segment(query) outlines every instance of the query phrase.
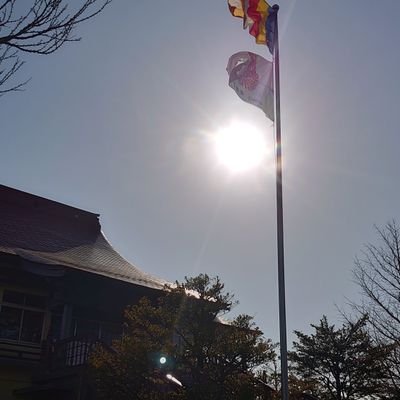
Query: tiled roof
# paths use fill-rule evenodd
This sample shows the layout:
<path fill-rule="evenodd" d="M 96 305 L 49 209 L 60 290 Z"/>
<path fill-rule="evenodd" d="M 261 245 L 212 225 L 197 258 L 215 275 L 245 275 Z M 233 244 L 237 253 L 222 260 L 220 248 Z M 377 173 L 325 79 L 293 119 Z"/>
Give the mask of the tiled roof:
<path fill-rule="evenodd" d="M 0 184 L 0 252 L 17 255 L 26 260 L 40 264 L 64 266 L 132 283 L 138 285 L 158 289 L 162 289 L 166 281 L 143 272 L 123 258 L 111 245 L 102 233 L 98 215 L 4 186 Z"/>

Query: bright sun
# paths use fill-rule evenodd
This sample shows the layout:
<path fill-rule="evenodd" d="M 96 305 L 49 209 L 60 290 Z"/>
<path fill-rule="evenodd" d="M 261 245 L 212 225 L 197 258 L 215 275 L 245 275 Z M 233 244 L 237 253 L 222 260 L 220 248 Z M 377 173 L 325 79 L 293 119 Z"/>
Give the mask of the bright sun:
<path fill-rule="evenodd" d="M 256 129 L 252 126 L 244 123 L 236 121 L 216 132 L 215 137 L 216 152 L 220 162 L 235 172 L 242 172 L 260 165 L 265 157 L 267 150 L 266 142 L 264 136 Z"/>

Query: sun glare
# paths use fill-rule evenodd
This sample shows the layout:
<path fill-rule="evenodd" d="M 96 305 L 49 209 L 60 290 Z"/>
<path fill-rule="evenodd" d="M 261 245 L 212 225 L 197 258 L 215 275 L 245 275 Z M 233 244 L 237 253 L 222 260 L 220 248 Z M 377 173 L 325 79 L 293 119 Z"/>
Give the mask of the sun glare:
<path fill-rule="evenodd" d="M 265 157 L 267 149 L 265 138 L 259 131 L 252 126 L 241 122 L 232 122 L 231 124 L 219 130 L 215 136 L 215 142 L 217 155 L 221 163 L 234 172 L 242 172 L 260 165 Z"/>

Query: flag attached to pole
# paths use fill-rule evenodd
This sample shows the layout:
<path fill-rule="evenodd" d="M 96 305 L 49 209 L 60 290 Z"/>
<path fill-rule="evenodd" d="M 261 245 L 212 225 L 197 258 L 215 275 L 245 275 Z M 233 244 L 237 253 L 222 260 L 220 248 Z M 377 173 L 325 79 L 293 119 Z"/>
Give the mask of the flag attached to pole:
<path fill-rule="evenodd" d="M 229 86 L 234 89 L 238 96 L 244 101 L 254 105 L 262 109 L 270 120 L 274 121 L 274 97 L 273 74 L 273 64 L 255 53 L 243 51 L 235 54 L 230 57 L 228 62 L 227 69 L 229 77 Z"/>
<path fill-rule="evenodd" d="M 249 29 L 250 34 L 255 37 L 257 44 L 263 44 L 267 45 L 272 55 L 273 53 L 274 39 L 274 27 L 276 15 L 275 9 L 268 4 L 265 0 L 228 0 L 229 10 L 233 16 L 243 19 L 243 29 Z"/>

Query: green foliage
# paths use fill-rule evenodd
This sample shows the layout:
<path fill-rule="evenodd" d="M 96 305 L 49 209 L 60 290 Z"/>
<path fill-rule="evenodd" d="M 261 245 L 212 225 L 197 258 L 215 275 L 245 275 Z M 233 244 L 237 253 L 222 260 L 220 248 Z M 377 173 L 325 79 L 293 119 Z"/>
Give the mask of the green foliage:
<path fill-rule="evenodd" d="M 239 315 L 229 324 L 222 321 L 221 316 L 230 311 L 235 303 L 233 296 L 224 290 L 224 286 L 219 279 L 203 274 L 193 278 L 185 278 L 185 282 L 166 289 L 165 294 L 161 296 L 156 304 L 151 304 L 149 300 L 143 299 L 136 305 L 129 307 L 126 311 L 126 330 L 122 338 L 114 343 L 112 350 L 98 349 L 93 355 L 91 361 L 93 376 L 99 393 L 106 399 L 183 399 L 199 400 L 204 399 L 252 399 L 262 392 L 259 382 L 254 373 L 255 369 L 268 363 L 275 355 L 274 348 L 270 341 L 264 340 L 262 333 L 249 315 Z M 184 385 L 181 387 L 165 379 L 166 374 L 171 374 Z M 162 366 L 159 361 L 161 356 L 166 356 L 167 362 Z"/>
<path fill-rule="evenodd" d="M 118 399 L 122 400 L 135 399 L 173 399 L 178 393 L 177 388 L 166 383 L 166 379 L 162 373 L 154 369 L 161 353 L 169 354 L 173 347 L 171 329 L 161 309 L 152 306 L 148 299 L 143 298 L 137 305 L 127 308 L 125 332 L 120 340 L 115 341 L 112 348 L 98 347 L 94 352 L 90 361 L 94 381 L 101 397 L 105 399 Z"/>
<path fill-rule="evenodd" d="M 310 395 L 315 397 L 316 399 L 319 392 L 319 386 L 317 380 L 313 378 L 301 378 L 290 373 L 289 378 L 289 396 L 291 400 L 304 400 L 304 394 Z"/>
<path fill-rule="evenodd" d="M 320 321 L 320 325 L 311 325 L 315 332 L 310 335 L 295 331 L 298 341 L 293 343 L 294 351 L 289 354 L 293 370 L 302 380 L 304 385 L 310 385 L 315 394 L 325 399 L 349 400 L 371 395 L 379 395 L 382 391 L 382 361 L 386 355 L 386 350 L 374 344 L 365 328 L 367 318 L 363 317 L 354 323 L 348 322 L 337 330 L 334 325 L 330 325 L 325 315 Z"/>

